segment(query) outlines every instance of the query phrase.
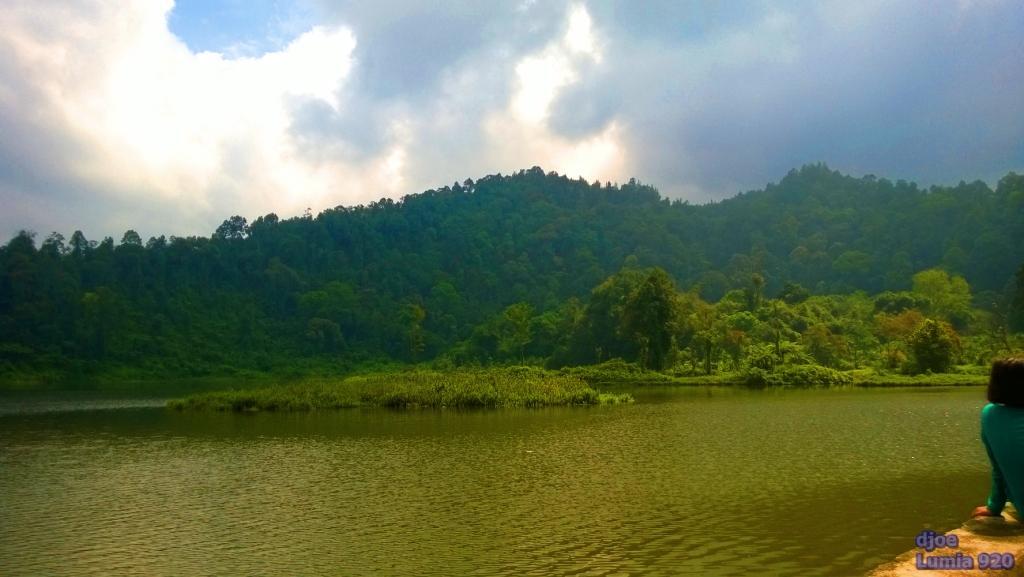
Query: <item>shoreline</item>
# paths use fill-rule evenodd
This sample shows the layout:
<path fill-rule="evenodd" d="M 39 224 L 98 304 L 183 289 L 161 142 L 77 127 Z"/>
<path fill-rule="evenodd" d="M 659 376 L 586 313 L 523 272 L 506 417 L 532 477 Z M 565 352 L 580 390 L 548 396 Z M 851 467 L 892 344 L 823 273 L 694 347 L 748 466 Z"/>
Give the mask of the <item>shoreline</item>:
<path fill-rule="evenodd" d="M 673 375 L 659 372 L 593 365 L 569 367 L 553 370 L 530 366 L 520 367 L 514 366 L 434 369 L 427 366 L 393 366 L 364 370 L 345 371 L 259 372 L 241 371 L 237 373 L 199 376 L 122 374 L 118 372 L 83 375 L 44 373 L 0 376 L 0 392 L 100 392 L 116 394 L 136 393 L 178 396 L 185 394 L 252 388 L 278 387 L 315 380 L 342 380 L 355 377 L 400 376 L 423 371 L 442 373 L 483 373 L 525 369 L 543 374 L 577 377 L 592 387 L 619 386 L 645 387 L 649 386 L 688 387 L 715 386 L 758 389 L 746 383 L 744 374 L 732 372 L 707 375 Z M 959 372 L 912 375 L 860 371 L 839 371 L 849 379 L 842 384 L 815 384 L 778 382 L 767 388 L 912 388 L 985 386 L 988 382 L 988 374 Z"/>
<path fill-rule="evenodd" d="M 875 568 L 869 573 L 867 577 L 910 577 L 925 574 L 936 577 L 957 577 L 991 573 L 1008 577 L 1024 575 L 1024 526 L 1016 517 L 1020 516 L 1009 504 L 1000 517 L 984 517 L 969 519 L 960 527 L 944 534 L 957 536 L 957 542 L 952 546 L 935 548 L 929 551 L 924 547 L 910 550 Z M 986 565 L 992 553 L 1013 555 L 1013 565 L 1004 569 L 985 569 L 981 567 L 983 556 Z"/>

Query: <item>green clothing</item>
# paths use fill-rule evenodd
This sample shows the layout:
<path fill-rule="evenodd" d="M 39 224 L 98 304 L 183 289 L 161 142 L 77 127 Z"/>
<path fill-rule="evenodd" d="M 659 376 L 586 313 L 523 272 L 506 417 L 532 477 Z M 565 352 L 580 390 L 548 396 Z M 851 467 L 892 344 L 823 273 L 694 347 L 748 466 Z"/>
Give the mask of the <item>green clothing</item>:
<path fill-rule="evenodd" d="M 999 515 L 1008 499 L 1019 511 L 1024 512 L 1024 408 L 988 403 L 981 412 L 981 436 L 992 466 L 991 487 L 987 507 L 991 513 Z"/>

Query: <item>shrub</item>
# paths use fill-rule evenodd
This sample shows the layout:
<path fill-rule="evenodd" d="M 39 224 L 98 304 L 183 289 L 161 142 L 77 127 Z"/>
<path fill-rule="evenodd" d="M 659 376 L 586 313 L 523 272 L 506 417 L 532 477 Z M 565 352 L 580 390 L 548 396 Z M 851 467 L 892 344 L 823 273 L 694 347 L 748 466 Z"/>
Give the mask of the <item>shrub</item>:
<path fill-rule="evenodd" d="M 853 383 L 853 378 L 842 372 L 818 365 L 789 365 L 770 372 L 754 367 L 749 368 L 745 373 L 744 378 L 745 385 L 752 388 L 762 388 L 768 386 L 797 387 L 802 388 L 840 386 L 849 385 Z"/>
<path fill-rule="evenodd" d="M 597 365 L 570 367 L 564 367 L 560 370 L 560 374 L 579 378 L 591 385 L 612 384 L 670 383 L 673 379 L 659 372 L 645 370 L 638 363 L 632 363 L 616 358 Z"/>
<path fill-rule="evenodd" d="M 759 389 L 768 386 L 770 377 L 774 376 L 770 372 L 758 367 L 752 366 L 746 369 L 743 376 L 743 384 L 748 387 Z"/>
<path fill-rule="evenodd" d="M 947 323 L 929 319 L 921 324 L 910 337 L 909 342 L 914 358 L 916 372 L 947 372 L 960 352 L 961 348 L 960 340 L 954 329 Z"/>

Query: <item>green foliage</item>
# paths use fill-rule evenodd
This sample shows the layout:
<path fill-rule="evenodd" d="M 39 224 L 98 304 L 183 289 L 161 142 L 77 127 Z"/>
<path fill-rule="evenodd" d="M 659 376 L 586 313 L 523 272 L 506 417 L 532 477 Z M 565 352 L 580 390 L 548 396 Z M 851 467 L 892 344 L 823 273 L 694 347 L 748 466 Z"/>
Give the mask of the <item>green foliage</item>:
<path fill-rule="evenodd" d="M 506 354 L 515 354 L 525 363 L 525 348 L 532 340 L 531 320 L 534 315 L 534 309 L 529 303 L 521 302 L 509 306 L 502 313 L 498 327 L 498 350 Z"/>
<path fill-rule="evenodd" d="M 589 301 L 584 311 L 580 331 L 574 339 L 575 353 L 572 360 L 576 363 L 600 362 L 610 358 L 636 358 L 638 341 L 634 335 L 622 334 L 623 315 L 627 302 L 643 282 L 644 276 L 643 272 L 632 268 L 625 268 L 606 279 L 591 292 Z"/>
<path fill-rule="evenodd" d="M 405 335 L 408 345 L 409 356 L 411 360 L 415 360 L 425 349 L 425 340 L 424 336 L 423 323 L 426 318 L 427 314 L 424 308 L 418 304 L 411 303 L 404 305 L 402 318 L 406 328 Z"/>
<path fill-rule="evenodd" d="M 787 282 L 779 294 L 778 298 L 788 304 L 797 304 L 806 300 L 810 295 L 809 291 L 798 283 Z"/>
<path fill-rule="evenodd" d="M 769 344 L 753 345 L 748 352 L 747 361 L 749 367 L 761 371 L 772 372 L 780 361 L 780 356 L 775 348 Z"/>
<path fill-rule="evenodd" d="M 335 352 L 342 348 L 344 341 L 340 328 L 337 323 L 327 319 L 319 318 L 311 318 L 307 324 L 307 337 L 316 351 L 321 352 Z"/>
<path fill-rule="evenodd" d="M 212 235 L 212 238 L 223 240 L 238 240 L 243 239 L 250 233 L 246 218 L 236 215 L 231 217 L 223 222 Z"/>
<path fill-rule="evenodd" d="M 970 289 L 966 280 L 959 276 L 952 276 L 940 269 L 929 269 L 918 273 L 913 276 L 913 291 L 930 302 L 929 310 L 935 315 L 963 328 L 969 322 L 971 313 L 970 309 L 971 299 Z"/>
<path fill-rule="evenodd" d="M 932 308 L 932 302 L 928 297 L 918 293 L 905 291 L 886 291 L 876 296 L 874 300 L 874 308 L 876 312 L 883 312 L 889 314 L 897 314 L 907 310 L 914 309 L 921 311 L 926 311 Z"/>
<path fill-rule="evenodd" d="M 689 344 L 694 353 L 693 358 L 701 360 L 702 367 L 704 374 L 708 375 L 712 373 L 714 360 L 721 350 L 725 332 L 725 323 L 714 306 L 701 300 L 697 297 L 693 297 L 688 308 L 689 313 L 684 320 L 686 331 L 689 335 Z"/>
<path fill-rule="evenodd" d="M 580 378 L 591 385 L 626 384 L 670 384 L 674 382 L 672 378 L 662 373 L 648 370 L 636 363 L 630 363 L 620 359 L 612 359 L 600 364 L 561 368 L 560 373 Z"/>
<path fill-rule="evenodd" d="M 954 362 L 961 349 L 960 340 L 955 330 L 947 323 L 927 318 L 910 337 L 909 343 L 914 356 L 915 367 L 918 372 L 930 372 L 937 373 L 946 372 Z"/>
<path fill-rule="evenodd" d="M 632 403 L 636 400 L 628 393 L 599 393 L 598 398 L 598 404 L 625 404 Z"/>
<path fill-rule="evenodd" d="M 127 230 L 124 234 L 121 241 L 121 246 L 127 246 L 142 247 L 142 239 L 136 231 L 132 230 Z"/>
<path fill-rule="evenodd" d="M 1015 281 L 1012 295 L 1010 319 L 1011 328 L 1018 331 L 1024 331 L 1024 264 L 1022 264 L 1015 275 Z"/>
<path fill-rule="evenodd" d="M 767 371 L 753 367 L 746 372 L 744 381 L 746 385 L 755 388 L 760 388 L 768 386 L 782 386 L 802 388 L 844 386 L 852 384 L 854 380 L 851 376 L 839 371 L 818 365 L 789 365 L 775 371 Z"/>
<path fill-rule="evenodd" d="M 988 366 L 982 367 L 972 367 L 974 372 L 931 373 L 911 375 L 869 370 L 856 371 L 850 375 L 853 379 L 853 384 L 859 387 L 892 387 L 921 386 L 980 386 L 988 383 Z"/>
<path fill-rule="evenodd" d="M 848 283 L 852 286 L 856 286 L 858 279 L 862 278 L 870 273 L 873 265 L 873 257 L 865 252 L 858 250 L 849 250 L 840 254 L 832 263 L 832 269 L 842 281 Z"/>
<path fill-rule="evenodd" d="M 673 282 L 662 269 L 656 268 L 649 272 L 644 280 L 627 297 L 622 310 L 621 331 L 635 340 L 641 365 L 645 367 L 660 370 L 665 367 L 669 350 L 672 344 L 672 337 L 677 316 L 676 294 Z"/>
<path fill-rule="evenodd" d="M 844 176 L 819 164 L 792 171 L 777 184 L 702 207 L 663 199 L 654 188 L 635 181 L 619 186 L 594 185 L 533 169 L 356 207 L 340 207 L 294 219 L 229 217 L 208 237 L 154 237 L 145 242 L 134 231 L 93 241 L 77 230 L 67 239 L 55 232 L 38 244 L 33 233 L 20 232 L 0 250 L 0 374 L 93 375 L 126 371 L 156 375 L 198 377 L 251 369 L 283 372 L 385 359 L 419 362 L 442 356 L 455 364 L 545 363 L 554 367 L 620 358 L 651 368 L 709 375 L 742 370 L 758 345 L 772 345 L 779 366 L 804 358 L 842 369 L 881 363 L 884 351 L 909 352 L 907 327 L 929 317 L 949 321 L 962 335 L 995 343 L 972 342 L 972 357 L 981 358 L 996 347 L 1010 348 L 1013 338 L 982 327 L 1001 314 L 1010 329 L 1024 329 L 1024 268 L 1011 278 L 1024 260 L 1021 176 L 1007 174 L 994 192 L 981 182 L 923 190 L 910 183 Z M 998 313 L 971 308 L 971 294 L 1000 294 L 1009 286 L 1014 307 Z M 880 294 L 867 318 L 855 290 Z"/>
<path fill-rule="evenodd" d="M 554 405 L 588 405 L 633 402 L 629 394 L 600 394 L 577 377 L 524 367 L 481 371 L 460 370 L 443 372 L 421 371 L 375 374 L 352 377 L 339 381 L 317 379 L 283 386 L 203 393 L 169 401 L 168 407 L 178 410 L 257 411 L 305 411 L 369 406 L 399 408 L 422 407 L 455 408 L 534 407 Z"/>
<path fill-rule="evenodd" d="M 817 362 L 825 366 L 832 366 L 837 365 L 839 360 L 848 352 L 848 346 L 846 338 L 840 334 L 833 333 L 829 326 L 821 323 L 810 326 L 803 334 L 801 342 Z"/>

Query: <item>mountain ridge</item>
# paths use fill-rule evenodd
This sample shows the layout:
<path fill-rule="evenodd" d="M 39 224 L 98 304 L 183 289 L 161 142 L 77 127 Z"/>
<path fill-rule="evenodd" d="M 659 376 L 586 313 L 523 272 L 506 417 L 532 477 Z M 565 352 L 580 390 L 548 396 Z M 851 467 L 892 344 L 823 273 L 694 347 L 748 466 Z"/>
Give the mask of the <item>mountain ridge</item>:
<path fill-rule="evenodd" d="M 410 306 L 422 310 L 427 355 L 441 353 L 469 335 L 473 328 L 514 302 L 526 302 L 540 312 L 557 308 L 568 299 L 586 299 L 593 288 L 624 265 L 664 268 L 682 290 L 694 289 L 706 300 L 715 301 L 729 290 L 748 286 L 753 274 L 761 275 L 766 296 L 777 294 L 789 283 L 801 284 L 816 294 L 907 290 L 913 273 L 936 266 L 966 278 L 974 289 L 976 305 L 985 306 L 1009 289 L 1024 257 L 1024 177 L 1010 172 L 994 190 L 980 182 L 924 190 L 911 183 L 869 177 L 853 178 L 818 164 L 792 171 L 777 183 L 717 203 L 698 205 L 663 198 L 654 187 L 633 180 L 621 185 L 590 183 L 534 168 L 506 176 L 497 175 L 404 197 L 282 220 L 270 213 L 250 223 L 240 217 L 229 218 L 209 237 L 154 237 L 145 243 L 131 230 L 116 245 L 111 237 L 92 243 L 77 231 L 68 242 L 57 234 L 44 239 L 38 248 L 30 235 L 21 233 L 0 249 L 0 342 L 50 354 L 88 357 L 98 334 L 111 335 L 127 361 L 174 348 L 216 357 L 210 350 L 279 347 L 284 351 L 303 351 L 311 322 L 327 320 L 346 350 L 403 356 Z"/>

